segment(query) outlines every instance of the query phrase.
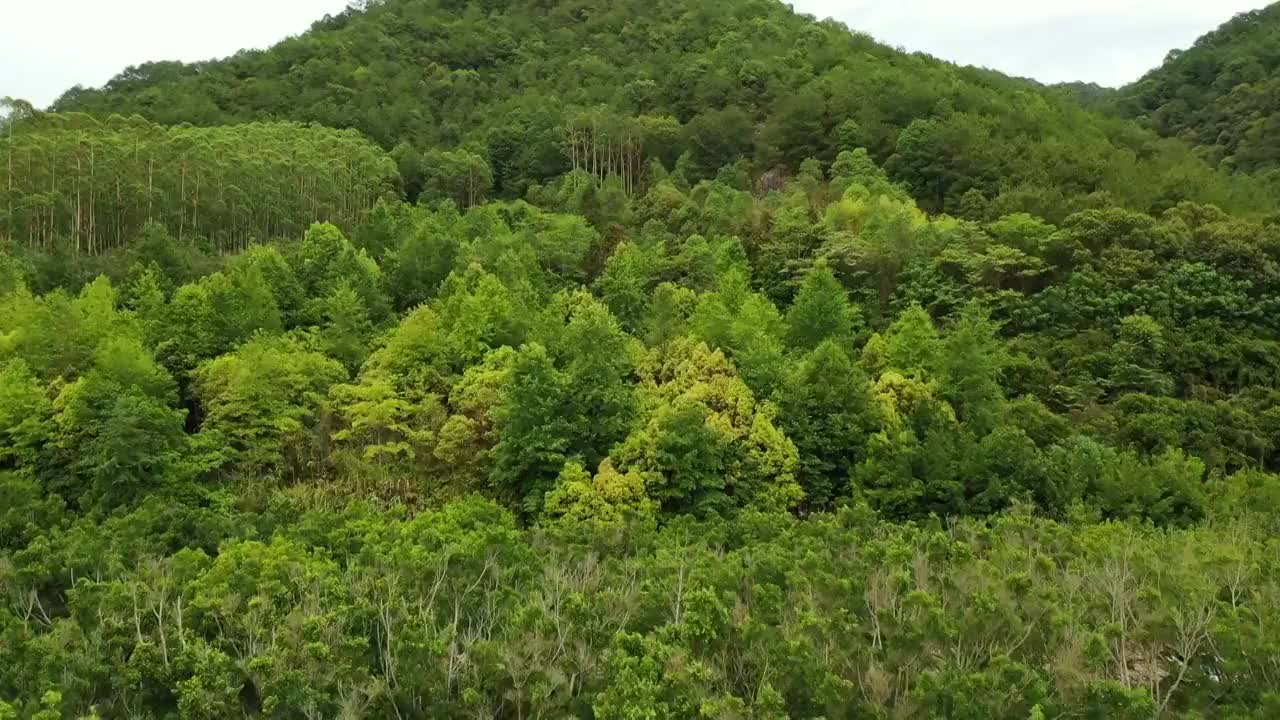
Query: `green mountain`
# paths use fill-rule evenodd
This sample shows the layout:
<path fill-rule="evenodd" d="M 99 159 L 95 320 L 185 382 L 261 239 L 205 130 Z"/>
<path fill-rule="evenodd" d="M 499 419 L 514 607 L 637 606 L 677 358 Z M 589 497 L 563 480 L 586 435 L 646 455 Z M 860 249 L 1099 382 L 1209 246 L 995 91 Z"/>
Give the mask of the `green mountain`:
<path fill-rule="evenodd" d="M 1137 82 L 1121 90 L 1113 101 L 1120 115 L 1141 118 L 1163 136 L 1181 138 L 1200 147 L 1211 162 L 1221 162 L 1224 167 L 1250 172 L 1270 170 L 1280 165 L 1280 4 L 1242 14 L 1202 37 L 1190 49 L 1171 52 L 1164 64 Z"/>
<path fill-rule="evenodd" d="M 757 177 L 771 172 L 793 173 L 807 157 L 830 163 L 843 148 L 864 147 L 916 196 L 926 210 L 974 216 L 1026 210 L 1055 220 L 1077 210 L 1111 204 L 1157 212 L 1187 198 L 1247 212 L 1262 209 L 1257 188 L 1219 175 L 1177 143 L 1168 143 L 1129 123 L 1088 112 L 1072 97 L 1023 80 L 893 50 L 834 21 L 817 21 L 773 0 L 689 3 L 684 0 L 547 0 L 513 3 L 502 0 L 381 0 L 319 21 L 307 32 L 270 48 L 194 65 L 164 62 L 130 68 L 100 89 L 73 88 L 56 103 L 54 110 L 141 116 L 162 124 L 214 125 L 261 120 L 292 120 L 360 130 L 397 155 L 410 197 L 431 181 L 422 168 L 441 165 L 440 152 L 466 153 L 487 162 L 497 194 L 513 198 L 575 167 L 622 178 L 628 188 L 643 184 L 652 159 L 696 182 L 741 159 Z"/>

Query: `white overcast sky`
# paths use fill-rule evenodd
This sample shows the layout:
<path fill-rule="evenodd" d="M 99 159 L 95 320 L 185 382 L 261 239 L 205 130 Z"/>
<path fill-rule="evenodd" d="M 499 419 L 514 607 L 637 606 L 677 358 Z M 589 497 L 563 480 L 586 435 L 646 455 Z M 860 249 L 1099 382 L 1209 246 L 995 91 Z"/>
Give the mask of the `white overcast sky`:
<path fill-rule="evenodd" d="M 1265 6 L 1267 0 L 912 0 L 792 0 L 795 9 L 822 17 L 833 17 L 888 44 L 921 51 L 964 64 L 980 65 L 1046 82 L 1081 80 L 1115 86 L 1131 81 L 1159 63 L 1170 49 L 1183 48 L 1236 13 Z M 315 18 L 342 11 L 348 0 L 0 0 L 0 96 L 16 96 L 44 107 L 73 84 L 100 85 L 127 66 L 153 60 L 175 59 L 193 61 L 228 55 L 243 47 L 265 47 L 284 37 L 304 31 Z"/>

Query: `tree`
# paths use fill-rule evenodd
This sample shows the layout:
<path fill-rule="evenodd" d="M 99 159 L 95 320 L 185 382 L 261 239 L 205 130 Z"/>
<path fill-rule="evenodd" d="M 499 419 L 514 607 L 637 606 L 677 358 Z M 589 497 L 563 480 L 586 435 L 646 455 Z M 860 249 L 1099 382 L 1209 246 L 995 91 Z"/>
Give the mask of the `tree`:
<path fill-rule="evenodd" d="M 518 352 L 508 346 L 489 352 L 480 363 L 469 368 L 449 393 L 451 414 L 436 434 L 436 443 L 433 455 L 447 471 L 455 486 L 472 493 L 488 488 L 494 464 L 494 452 L 498 442 L 498 416 L 505 401 L 512 367 Z"/>
<path fill-rule="evenodd" d="M 419 407 L 415 407 L 401 397 L 387 376 L 375 373 L 363 376 L 361 383 L 337 385 L 332 390 L 332 395 L 347 426 L 331 435 L 334 441 L 340 443 L 350 442 L 362 461 L 378 464 L 393 462 L 402 456 L 410 460 L 416 457 L 422 444 L 430 439 L 430 431 L 419 425 Z"/>
<path fill-rule="evenodd" d="M 472 264 L 463 271 L 457 271 L 450 275 L 441 291 L 441 297 L 437 304 L 446 346 L 440 350 L 445 356 L 455 372 L 461 373 L 466 367 L 478 361 L 492 350 L 502 346 L 519 347 L 527 337 L 533 324 L 533 309 L 525 305 L 520 288 L 507 285 L 497 275 L 483 270 L 479 264 Z"/>
<path fill-rule="evenodd" d="M 178 397 L 173 379 L 136 340 L 121 338 L 105 341 L 95 355 L 94 366 L 76 382 L 66 387 L 56 400 L 59 450 L 67 454 L 71 476 L 54 484 L 72 500 L 78 501 L 82 507 L 112 508 L 137 501 L 147 494 L 160 492 L 186 479 L 187 437 L 184 432 L 185 412 L 173 409 Z"/>
<path fill-rule="evenodd" d="M 367 343 L 373 332 L 367 311 L 359 296 L 349 284 L 342 283 L 325 298 L 325 307 L 322 312 L 324 323 L 321 333 L 325 354 L 340 361 L 350 370 L 354 371 L 363 363 L 368 354 Z"/>
<path fill-rule="evenodd" d="M 366 307 L 373 322 L 380 323 L 390 315 L 390 301 L 386 293 L 384 277 L 377 263 L 362 250 L 357 250 L 336 226 L 326 223 L 313 225 L 308 231 L 293 261 L 295 274 L 302 285 L 306 296 L 311 299 L 304 311 L 304 317 L 310 324 L 318 324 L 323 310 L 321 300 L 343 283 L 347 283 L 357 294 Z"/>
<path fill-rule="evenodd" d="M 969 439 L 957 422 L 954 411 L 938 394 L 936 385 L 892 370 L 882 374 L 872 387 L 873 398 L 879 415 L 879 429 L 868 439 L 866 460 L 852 472 L 852 489 L 855 495 L 865 497 L 886 516 L 901 519 L 926 516 L 930 513 L 952 514 L 965 506 L 963 478 L 957 461 L 962 457 Z"/>
<path fill-rule="evenodd" d="M 625 242 L 614 249 L 607 260 L 603 271 L 591 286 L 625 329 L 633 333 L 640 328 L 642 322 L 649 314 L 653 293 L 660 279 L 661 260 L 655 249 L 630 242 Z"/>
<path fill-rule="evenodd" d="M 470 207 L 478 204 L 493 187 L 494 180 L 492 171 L 488 163 L 482 156 L 464 149 L 448 151 L 430 152 L 424 159 L 423 184 L 424 192 L 432 197 L 453 199 L 460 207 Z"/>
<path fill-rule="evenodd" d="M 863 199 L 847 198 L 827 208 L 826 222 L 835 232 L 820 250 L 820 257 L 825 259 L 846 285 L 867 274 L 877 280 L 876 299 L 880 315 L 884 316 L 889 308 L 889 302 L 897 286 L 898 276 L 921 252 L 921 231 L 926 225 L 923 214 L 913 206 L 882 196 Z"/>
<path fill-rule="evenodd" d="M 360 375 L 382 375 L 395 385 L 398 391 L 412 402 L 431 394 L 440 394 L 448 387 L 450 348 L 438 313 L 429 306 L 421 306 L 405 316 L 395 330 L 388 335 L 380 348 L 373 352 L 363 366 Z"/>
<path fill-rule="evenodd" d="M 836 340 L 826 340 L 808 355 L 788 379 L 786 392 L 781 395 L 780 426 L 797 447 L 798 459 L 797 479 L 805 492 L 807 508 L 824 509 L 843 492 L 852 471 L 864 459 L 867 440 L 879 425 L 866 376 Z"/>
<path fill-rule="evenodd" d="M 279 312 L 282 325 L 286 328 L 297 327 L 301 321 L 306 291 L 289 262 L 277 247 L 260 245 L 252 247 L 230 259 L 227 272 L 234 277 L 260 277 L 262 282 L 270 289 L 270 294 Z"/>
<path fill-rule="evenodd" d="M 905 310 L 888 329 L 885 342 L 885 360 L 888 366 L 901 372 L 920 377 L 936 377 L 944 357 L 945 350 L 930 315 L 917 305 L 913 305 Z"/>
<path fill-rule="evenodd" d="M 139 336 L 139 330 L 132 316 L 117 309 L 117 294 L 107 277 L 100 277 L 87 285 L 74 297 L 60 289 L 38 298 L 22 288 L 0 299 L 0 332 L 4 337 L 0 350 L 9 355 L 22 358 L 38 376 L 45 380 L 61 377 L 69 381 L 79 377 L 93 365 L 98 347 L 107 339 L 135 338 Z"/>
<path fill-rule="evenodd" d="M 232 471 L 277 473 L 286 476 L 299 474 L 312 460 L 315 425 L 330 387 L 346 378 L 346 371 L 338 362 L 306 347 L 296 340 L 259 337 L 245 344 L 235 351 L 201 365 L 195 373 L 196 395 L 205 411 L 201 432 L 220 455 L 222 464 Z"/>
<path fill-rule="evenodd" d="M 367 140 L 334 129 L 283 122 L 242 124 L 231 128 L 217 122 L 175 123 L 170 128 L 145 121 L 136 114 L 27 113 L 16 114 L 4 133 L 5 236 L 23 239 L 31 249 L 48 250 L 64 239 L 73 255 L 102 255 L 115 250 L 156 261 L 167 271 L 187 264 L 196 255 L 191 240 L 198 236 L 220 251 L 241 251 L 258 239 L 300 236 L 308 222 L 321 218 L 348 227 L 360 221 L 379 199 L 388 197 L 398 184 L 395 161 Z M 155 243 L 171 233 L 177 243 Z M 172 279 L 183 283 L 191 278 L 178 274 Z"/>
<path fill-rule="evenodd" d="M 563 280 L 580 282 L 587 279 L 587 262 L 591 252 L 599 242 L 599 235 L 580 217 L 556 214 L 543 214 L 531 226 L 532 243 L 539 261 L 546 271 Z"/>
<path fill-rule="evenodd" d="M 722 353 L 686 339 L 669 350 L 656 367 L 649 368 L 650 396 L 643 401 L 647 412 L 612 456 L 620 472 L 639 471 L 652 498 L 664 511 L 703 514 L 725 512 L 737 506 L 778 509 L 795 507 L 803 498 L 803 492 L 795 478 L 797 447 L 776 427 L 774 407 L 757 401 Z"/>
<path fill-rule="evenodd" d="M 1040 507 L 1061 512 L 1063 499 L 1058 492 L 1059 488 L 1050 486 L 1047 480 L 1047 472 L 1039 452 L 1032 440 L 1020 429 L 1004 426 L 995 429 L 980 440 L 974 450 L 966 476 L 968 507 L 970 512 L 985 514 L 1001 511 L 1018 499 L 1031 499 Z"/>
<path fill-rule="evenodd" d="M 1113 393 L 1136 392 L 1158 395 L 1168 395 L 1173 389 L 1172 380 L 1162 371 L 1166 350 L 1166 342 L 1163 328 L 1154 318 L 1144 314 L 1126 316 L 1121 320 L 1116 344 L 1107 353 L 1106 362 L 1112 366 L 1108 383 Z"/>
<path fill-rule="evenodd" d="M 857 311 L 849 306 L 844 290 L 835 277 L 834 273 L 823 263 L 812 270 L 803 283 L 795 301 L 787 313 L 787 343 L 794 350 L 809 351 L 830 340 L 847 348 L 851 346 L 855 328 L 859 323 Z"/>
<path fill-rule="evenodd" d="M 947 334 L 939 360 L 938 374 L 941 392 L 956 411 L 958 419 L 974 432 L 983 435 L 993 430 L 1002 419 L 1005 407 L 1005 400 L 1001 383 L 1002 373 L 1008 362 L 1007 352 L 997 335 L 998 326 L 992 322 L 981 307 L 971 303 L 961 313 L 955 324 Z M 904 343 L 898 346 L 905 355 L 919 355 L 907 349 L 904 336 Z"/>
<path fill-rule="evenodd" d="M 653 504 L 646 494 L 644 480 L 638 473 L 620 474 L 607 458 L 600 466 L 598 473 L 593 477 L 577 462 L 570 462 L 565 465 L 552 491 L 546 497 L 545 517 L 571 523 L 589 522 L 602 524 L 618 523 L 633 517 L 652 517 L 654 511 Z"/>
<path fill-rule="evenodd" d="M 34 113 L 34 107 L 28 102 L 7 96 L 0 98 L 0 110 L 3 110 L 3 126 L 8 136 L 6 160 L 6 214 L 7 234 L 14 235 L 14 230 L 16 198 L 15 189 L 14 152 L 16 145 L 14 137 L 16 128 L 20 121 Z"/>
<path fill-rule="evenodd" d="M 699 338 L 726 352 L 740 369 L 743 379 L 759 397 L 768 397 L 781 387 L 785 373 L 784 337 L 786 332 L 786 324 L 775 306 L 763 295 L 751 291 L 743 272 L 732 270 L 723 276 L 719 290 L 702 296 L 689 322 Z"/>
<path fill-rule="evenodd" d="M 679 287 L 671 283 L 661 283 L 654 289 L 650 312 L 645 324 L 645 339 L 647 345 L 663 350 L 672 342 L 682 336 L 697 302 L 697 293 L 687 288 Z"/>
<path fill-rule="evenodd" d="M 503 493 L 514 498 L 524 513 L 535 516 L 542 511 L 545 495 L 553 486 L 571 452 L 573 437 L 573 418 L 566 414 L 569 388 L 562 372 L 556 368 L 545 348 L 535 343 L 522 347 L 511 366 L 508 390 L 496 416 L 499 441 L 495 449 L 494 482 Z"/>
<path fill-rule="evenodd" d="M 993 185 L 1000 172 L 995 159 L 981 150 L 990 146 L 990 126 L 983 118 L 956 113 L 943 118 L 915 119 L 899 133 L 894 155 L 886 162 L 889 173 L 905 183 L 927 211 L 936 212 L 952 209 L 952 203 L 970 189 L 986 190 Z"/>
<path fill-rule="evenodd" d="M 458 251 L 459 239 L 454 228 L 447 220 L 442 219 L 443 212 L 416 217 L 410 229 L 405 232 L 387 260 L 387 279 L 398 310 L 404 311 L 412 308 L 434 297 L 453 268 Z"/>
<path fill-rule="evenodd" d="M 636 412 L 635 392 L 631 384 L 630 342 L 606 307 L 586 295 L 576 299 L 578 303 L 558 340 L 556 349 L 557 363 L 562 368 L 567 390 L 565 415 L 573 427 L 569 453 L 587 466 L 598 465 L 616 443 L 624 439 Z"/>
<path fill-rule="evenodd" d="M 157 345 L 157 354 L 168 369 L 186 383 L 200 364 L 232 350 L 257 334 L 274 335 L 282 331 L 281 314 L 271 290 L 257 265 L 248 263 L 231 267 L 228 274 L 219 272 L 177 289 L 166 310 Z"/>
<path fill-rule="evenodd" d="M 21 469 L 32 467 L 38 460 L 45 447 L 54 437 L 53 408 L 44 388 L 23 360 L 15 359 L 0 364 L 0 467 Z"/>
<path fill-rule="evenodd" d="M 143 225 L 136 238 L 129 243 L 128 251 L 133 263 L 154 264 L 164 279 L 169 288 L 190 281 L 195 270 L 191 249 L 178 244 L 162 224 L 150 219 Z"/>
<path fill-rule="evenodd" d="M 711 177 L 715 171 L 747 153 L 754 133 L 750 117 L 740 107 L 728 107 L 721 110 L 706 110 L 690 120 L 683 130 L 690 153 L 690 166 L 694 174 L 688 179 L 693 180 Z"/>
<path fill-rule="evenodd" d="M 901 201 L 910 201 L 910 196 L 898 186 L 894 185 L 882 168 L 874 162 L 865 148 L 854 148 L 840 152 L 830 170 L 831 179 L 830 190 L 834 198 L 841 198 L 851 193 L 856 195 L 873 197 L 883 195 Z"/>

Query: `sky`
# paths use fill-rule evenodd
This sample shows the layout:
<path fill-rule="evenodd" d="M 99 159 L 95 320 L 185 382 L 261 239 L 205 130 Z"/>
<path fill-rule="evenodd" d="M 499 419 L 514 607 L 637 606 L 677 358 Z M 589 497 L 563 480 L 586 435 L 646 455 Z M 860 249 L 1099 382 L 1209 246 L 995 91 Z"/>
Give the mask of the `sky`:
<path fill-rule="evenodd" d="M 790 0 L 797 11 L 837 19 L 888 44 L 965 64 L 979 65 L 1045 82 L 1080 80 L 1115 86 L 1134 80 L 1161 62 L 1170 49 L 1188 47 L 1196 38 L 1240 12 L 1265 6 L 1268 0 L 924 0 Z M 245 47 L 265 47 L 284 37 L 305 31 L 314 19 L 343 10 L 346 0 L 0 0 L 0 96 L 14 96 L 45 107 L 72 85 L 100 86 L 126 67 L 153 60 L 193 61 L 225 56 Z"/>
<path fill-rule="evenodd" d="M 1083 81 L 1114 87 L 1132 82 L 1161 64 L 1170 50 L 1188 48 L 1197 39 L 1239 13 L 1268 6 L 1273 0 L 966 0 L 793 0 L 794 9 L 821 17 L 833 17 L 892 46 L 921 51 L 961 64 L 982 66 L 1048 83 Z"/>

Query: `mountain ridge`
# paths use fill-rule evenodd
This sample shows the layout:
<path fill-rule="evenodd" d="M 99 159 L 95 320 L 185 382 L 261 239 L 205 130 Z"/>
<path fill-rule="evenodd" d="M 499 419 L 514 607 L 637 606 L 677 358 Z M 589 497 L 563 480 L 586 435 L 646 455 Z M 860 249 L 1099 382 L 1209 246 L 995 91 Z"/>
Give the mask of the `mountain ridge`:
<path fill-rule="evenodd" d="M 1139 120 L 1164 137 L 1176 137 L 1195 145 L 1210 162 L 1244 172 L 1268 171 L 1280 165 L 1280 67 L 1280 3 L 1240 14 L 1199 38 L 1189 49 L 1171 51 L 1163 64 L 1135 82 L 1118 90 L 1109 100 L 1113 114 Z"/>
<path fill-rule="evenodd" d="M 155 63 L 128 69 L 101 89 L 72 89 L 55 103 L 54 110 L 140 115 L 158 123 L 209 125 L 266 120 L 289 120 L 358 129 L 389 150 L 399 147 L 402 173 L 427 163 L 432 152 L 466 150 L 490 165 L 497 194 L 516 198 L 574 168 L 565 143 L 575 124 L 640 117 L 675 118 L 676 133 L 644 138 L 643 165 L 655 160 L 693 180 L 712 177 L 724 165 L 744 160 L 757 175 L 779 167 L 795 171 L 807 157 L 830 163 L 841 150 L 864 147 L 930 211 L 962 214 L 975 207 L 996 206 L 994 212 L 1027 211 L 1055 218 L 1112 200 L 1134 209 L 1158 211 L 1189 198 L 1238 210 L 1261 211 L 1256 187 L 1246 187 L 1206 166 L 1179 144 L 1166 143 L 1120 120 L 1094 114 L 1060 92 L 989 70 L 959 66 L 919 53 L 900 53 L 833 20 L 817 20 L 771 0 L 712 3 L 558 0 L 522 5 L 492 1 L 391 0 L 352 8 L 266 50 L 244 51 L 223 60 L 193 64 Z"/>

